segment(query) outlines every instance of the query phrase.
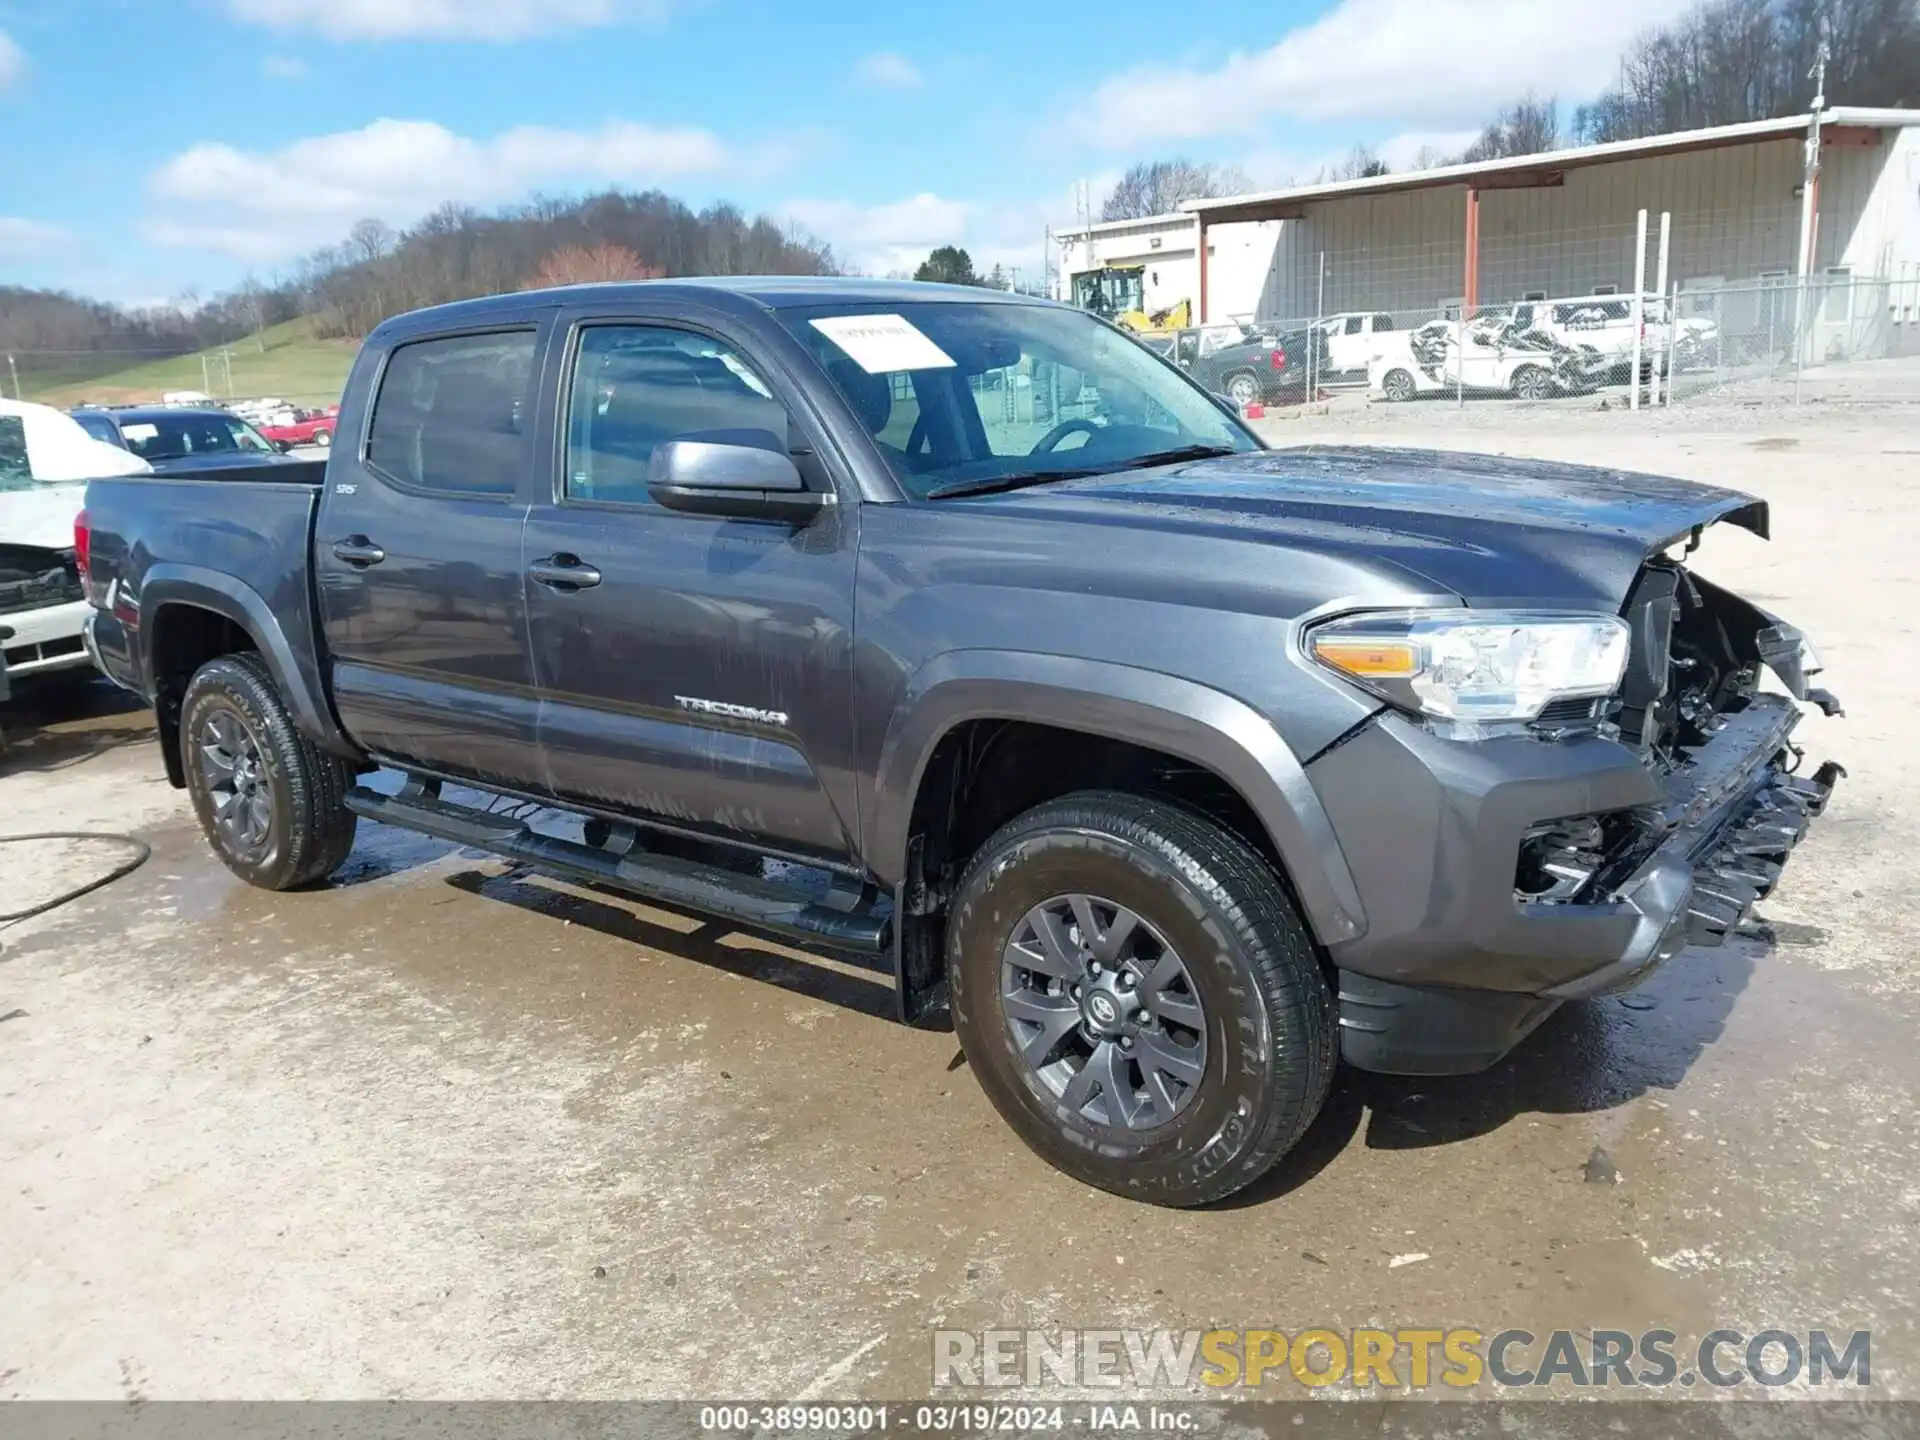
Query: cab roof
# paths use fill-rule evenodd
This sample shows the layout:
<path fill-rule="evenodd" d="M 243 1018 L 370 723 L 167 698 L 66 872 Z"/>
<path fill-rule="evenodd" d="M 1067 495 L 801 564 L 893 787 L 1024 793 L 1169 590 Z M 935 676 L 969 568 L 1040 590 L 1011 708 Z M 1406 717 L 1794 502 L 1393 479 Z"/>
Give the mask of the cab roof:
<path fill-rule="evenodd" d="M 681 300 L 725 311 L 749 307 L 766 310 L 833 304 L 981 303 L 1023 305 L 1053 305 L 1050 300 L 982 287 L 852 277 L 775 275 L 689 277 L 646 281 L 579 284 L 463 300 L 395 316 L 378 327 L 375 334 L 460 327 L 566 305 L 617 307 L 623 301 Z"/>

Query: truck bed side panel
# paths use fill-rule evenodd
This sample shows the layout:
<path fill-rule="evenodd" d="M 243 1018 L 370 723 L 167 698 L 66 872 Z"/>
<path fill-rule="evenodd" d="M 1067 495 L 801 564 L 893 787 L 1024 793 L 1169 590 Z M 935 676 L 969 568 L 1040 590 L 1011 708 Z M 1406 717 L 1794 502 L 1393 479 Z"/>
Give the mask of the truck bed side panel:
<path fill-rule="evenodd" d="M 309 550 L 319 489 L 316 474 L 308 483 L 149 477 L 92 481 L 87 492 L 87 513 L 92 532 L 89 597 L 97 612 L 92 634 L 100 662 L 111 678 L 154 701 L 157 697 L 155 638 L 164 635 L 172 606 L 194 606 L 226 616 L 245 630 L 273 673 L 299 724 L 316 742 L 343 753 L 355 753 L 338 728 L 327 695 L 310 590 Z"/>

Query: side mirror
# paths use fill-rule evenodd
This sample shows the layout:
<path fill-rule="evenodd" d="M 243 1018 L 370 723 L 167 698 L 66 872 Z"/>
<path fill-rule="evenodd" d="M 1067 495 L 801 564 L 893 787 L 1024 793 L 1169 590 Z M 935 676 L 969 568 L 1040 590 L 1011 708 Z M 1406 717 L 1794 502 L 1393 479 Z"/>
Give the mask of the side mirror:
<path fill-rule="evenodd" d="M 779 519 L 806 524 L 833 498 L 807 489 L 795 465 L 773 432 L 753 430 L 701 432 L 661 443 L 654 449 L 649 466 L 648 492 L 663 507 L 681 512 L 723 517 Z"/>
<path fill-rule="evenodd" d="M 1244 419 L 1239 407 L 1230 397 L 1220 393 L 1208 391 L 1206 397 L 1228 416 L 1236 421 L 1243 421 Z"/>
<path fill-rule="evenodd" d="M 269 442 L 275 451 L 282 454 L 290 453 L 294 447 L 292 442 L 284 439 L 277 439 Z"/>

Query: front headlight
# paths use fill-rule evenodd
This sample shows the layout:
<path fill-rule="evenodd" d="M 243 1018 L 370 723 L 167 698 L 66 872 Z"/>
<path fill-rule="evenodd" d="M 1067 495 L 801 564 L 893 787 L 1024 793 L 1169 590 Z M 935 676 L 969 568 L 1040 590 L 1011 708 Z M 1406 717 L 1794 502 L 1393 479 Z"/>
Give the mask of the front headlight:
<path fill-rule="evenodd" d="M 1344 617 L 1314 627 L 1307 635 L 1307 651 L 1318 663 L 1400 707 L 1438 719 L 1470 722 L 1531 721 L 1552 701 L 1609 695 L 1619 685 L 1629 655 L 1630 630 L 1618 616 L 1534 611 L 1375 612 Z"/>

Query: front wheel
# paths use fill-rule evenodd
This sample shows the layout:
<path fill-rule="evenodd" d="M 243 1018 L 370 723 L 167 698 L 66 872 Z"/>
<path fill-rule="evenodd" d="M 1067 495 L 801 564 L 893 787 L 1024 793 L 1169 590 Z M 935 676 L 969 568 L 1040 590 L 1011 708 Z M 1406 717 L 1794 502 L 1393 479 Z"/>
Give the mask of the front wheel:
<path fill-rule="evenodd" d="M 350 852 L 357 821 L 342 801 L 352 782 L 352 768 L 341 758 L 322 751 L 300 733 L 259 656 L 245 652 L 208 661 L 190 680 L 181 708 L 179 738 L 189 794 L 204 833 L 222 863 L 248 883 L 271 890 L 287 890 L 311 883 L 335 871 Z"/>
<path fill-rule="evenodd" d="M 1083 792 L 1037 807 L 1004 826 L 977 852 L 960 884 L 948 925 L 948 963 L 955 1031 L 990 1101 L 1028 1145 L 1054 1166 L 1093 1186 L 1165 1206 L 1192 1206 L 1224 1198 L 1255 1180 L 1296 1143 L 1323 1103 L 1333 1075 L 1336 1033 L 1330 989 L 1308 934 L 1278 876 L 1254 849 L 1211 821 L 1167 803 L 1111 792 Z"/>
<path fill-rule="evenodd" d="M 1520 398 L 1531 401 L 1541 400 L 1550 397 L 1553 387 L 1550 372 L 1536 366 L 1524 366 L 1513 376 L 1513 392 Z"/>

